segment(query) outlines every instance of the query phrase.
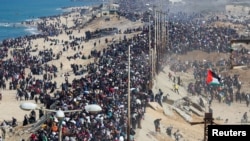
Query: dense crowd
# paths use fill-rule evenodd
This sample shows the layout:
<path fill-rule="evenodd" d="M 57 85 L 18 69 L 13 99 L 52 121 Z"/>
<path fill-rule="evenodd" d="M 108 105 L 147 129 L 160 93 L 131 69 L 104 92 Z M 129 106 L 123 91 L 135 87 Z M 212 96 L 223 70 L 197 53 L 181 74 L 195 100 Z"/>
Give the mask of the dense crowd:
<path fill-rule="evenodd" d="M 185 54 L 190 51 L 197 50 L 201 50 L 208 53 L 216 52 L 217 53 L 226 53 L 230 54 L 229 59 L 222 58 L 221 60 L 214 62 L 210 60 L 192 60 L 194 61 L 187 60 L 183 61 L 177 60 L 170 60 L 170 67 L 172 71 L 177 72 L 186 72 L 191 69 L 193 70 L 193 74 L 196 81 L 188 83 L 188 92 L 194 95 L 204 95 L 209 97 L 209 103 L 211 104 L 213 100 L 217 100 L 221 103 L 226 103 L 230 105 L 233 102 L 237 101 L 242 102 L 246 102 L 247 107 L 250 101 L 249 94 L 241 90 L 242 84 L 237 74 L 231 75 L 219 72 L 225 71 L 232 68 L 232 66 L 245 66 L 249 65 L 249 61 L 248 49 L 242 46 L 234 50 L 231 47 L 230 41 L 234 39 L 245 39 L 246 37 L 238 34 L 234 28 L 228 27 L 219 27 L 211 26 L 213 22 L 220 21 L 220 19 L 199 19 L 203 17 L 203 16 L 199 14 L 195 14 L 190 16 L 180 11 L 177 15 L 170 15 L 170 21 L 169 25 L 170 31 L 169 37 L 171 41 L 170 48 L 170 53 L 181 54 Z M 222 81 L 220 86 L 213 86 L 206 84 L 207 69 L 211 69 L 220 75 Z M 225 22 L 225 18 L 221 21 Z"/>
<path fill-rule="evenodd" d="M 147 95 L 149 89 L 150 69 L 148 62 L 149 57 L 146 54 L 148 48 L 145 41 L 148 37 L 136 35 L 132 39 L 128 39 L 124 35 L 124 39 L 117 43 L 112 44 L 100 53 L 91 52 L 91 56 L 98 57 L 98 62 L 92 63 L 86 66 L 87 75 L 79 79 L 74 79 L 71 83 L 65 76 L 65 81 L 60 85 L 62 90 L 58 90 L 57 84 L 52 82 L 53 78 L 57 72 L 57 68 L 46 64 L 49 60 L 44 60 L 44 53 L 40 53 L 36 56 L 31 55 L 29 47 L 26 47 L 28 40 L 23 37 L 18 40 L 5 40 L 2 46 L 9 47 L 13 47 L 20 46 L 24 48 L 20 49 L 14 49 L 12 53 L 12 59 L 5 60 L 2 64 L 2 71 L 1 80 L 4 82 L 10 81 L 9 89 L 17 90 L 17 100 L 22 100 L 33 99 L 38 103 L 44 104 L 46 108 L 50 108 L 53 103 L 56 104 L 56 109 L 69 110 L 78 109 L 82 109 L 89 104 L 97 104 L 101 106 L 103 110 L 97 114 L 92 114 L 87 111 L 78 112 L 67 114 L 65 118 L 62 122 L 63 128 L 63 140 L 121 140 L 127 137 L 127 98 L 128 88 L 127 90 L 128 74 L 127 64 L 128 58 L 128 46 L 131 46 L 131 117 L 131 128 L 130 133 L 132 141 L 136 128 L 142 128 L 141 122 L 148 101 L 154 99 L 153 94 Z M 46 138 L 48 140 L 58 140 L 59 123 L 54 113 L 49 118 L 44 124 L 42 129 L 32 134 L 30 140 L 41 140 Z M 23 126 L 35 122 L 34 111 L 30 116 L 26 115 L 24 117 Z M 31 73 L 25 75 L 24 68 L 31 68 Z M 35 79 L 35 75 L 43 75 L 43 79 Z M 79 68 L 72 65 L 73 72 Z M 55 98 L 49 95 L 54 92 Z M 53 54 L 53 52 L 45 54 Z M 67 50 L 62 51 L 66 52 Z"/>
<path fill-rule="evenodd" d="M 101 106 L 103 110 L 99 113 L 94 115 L 84 110 L 81 112 L 67 114 L 65 119 L 63 122 L 63 129 L 64 139 L 71 138 L 75 138 L 75 140 L 121 140 L 121 138 L 126 138 L 127 132 L 127 95 L 128 91 L 127 87 L 128 75 L 127 63 L 128 59 L 128 46 L 131 46 L 131 113 L 132 117 L 131 122 L 131 138 L 133 138 L 135 128 L 142 128 L 141 122 L 149 98 L 153 100 L 153 96 L 147 95 L 150 74 L 147 56 L 142 53 L 147 51 L 146 43 L 142 41 L 147 37 L 142 38 L 136 35 L 132 40 L 124 40 L 119 43 L 110 45 L 108 48 L 103 50 L 98 62 L 87 65 L 88 74 L 80 79 L 75 79 L 71 82 L 65 81 L 62 85 L 61 91 L 56 94 L 59 96 L 56 107 L 64 110 L 83 109 L 88 104 L 97 104 Z M 53 140 L 57 140 L 58 136 L 58 130 L 52 131 L 52 127 L 58 126 L 58 122 L 55 122 L 56 117 L 52 114 L 50 119 L 45 122 L 44 129 L 38 131 L 37 138 L 42 138 L 45 136 Z"/>

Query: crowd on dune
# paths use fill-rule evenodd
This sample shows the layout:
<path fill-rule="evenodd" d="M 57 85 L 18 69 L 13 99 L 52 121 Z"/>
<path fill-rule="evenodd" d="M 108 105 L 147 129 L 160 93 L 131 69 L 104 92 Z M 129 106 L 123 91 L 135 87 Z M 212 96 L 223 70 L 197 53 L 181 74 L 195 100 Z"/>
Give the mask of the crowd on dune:
<path fill-rule="evenodd" d="M 154 98 L 153 96 L 145 95 L 147 94 L 149 79 L 149 66 L 147 66 L 147 59 L 145 54 L 141 54 L 141 52 L 146 52 L 146 44 L 140 44 L 143 38 L 139 38 L 135 37 L 134 40 L 125 40 L 119 43 L 112 45 L 106 49 L 103 50 L 98 62 L 88 65 L 87 68 L 88 74 L 80 79 L 75 79 L 71 82 L 66 81 L 61 86 L 61 91 L 54 92 L 58 96 L 56 107 L 65 110 L 83 109 L 88 104 L 99 104 L 103 109 L 101 113 L 94 115 L 84 110 L 80 112 L 66 114 L 66 119 L 61 123 L 63 124 L 62 131 L 64 136 L 64 140 L 75 138 L 75 140 L 119 140 L 126 137 L 127 121 L 127 92 L 128 94 L 127 85 L 128 78 L 126 66 L 128 57 L 127 46 L 132 44 L 131 51 L 131 87 L 131 102 L 132 120 L 131 138 L 133 138 L 135 128 L 142 128 L 141 122 L 149 98 Z M 32 138 L 44 138 L 45 135 L 52 140 L 58 140 L 58 123 L 56 123 L 56 116 L 52 114 L 50 119 L 47 120 L 44 124 L 43 129 L 39 130 L 37 134 L 33 134 Z"/>
<path fill-rule="evenodd" d="M 127 94 L 128 70 L 126 69 L 128 56 L 127 47 L 131 45 L 131 87 L 131 109 L 132 113 L 131 139 L 135 133 L 133 129 L 141 128 L 140 121 L 142 120 L 146 105 L 149 98 L 153 101 L 153 95 L 146 95 L 148 88 L 150 72 L 150 68 L 148 62 L 147 49 L 145 40 L 147 37 L 134 36 L 133 40 L 127 39 L 125 35 L 123 40 L 116 44 L 111 45 L 100 53 L 92 52 L 91 55 L 98 58 L 98 62 L 92 63 L 87 65 L 87 75 L 79 79 L 75 79 L 70 83 L 66 76 L 64 81 L 60 86 L 61 90 L 58 90 L 57 84 L 52 82 L 53 78 L 57 76 L 57 68 L 54 66 L 48 66 L 45 59 L 44 55 L 39 53 L 38 56 L 32 56 L 30 52 L 30 48 L 25 46 L 31 41 L 30 38 L 22 37 L 18 39 L 5 40 L 1 46 L 13 48 L 12 58 L 2 62 L 1 67 L 1 79 L 3 83 L 10 81 L 9 89 L 17 90 L 17 100 L 21 100 L 34 99 L 35 102 L 44 104 L 47 109 L 54 103 L 57 109 L 67 110 L 82 109 L 89 104 L 99 104 L 103 109 L 101 113 L 94 115 L 85 110 L 71 114 L 67 114 L 63 123 L 63 139 L 66 140 L 119 140 L 126 137 L 127 132 L 126 128 L 127 102 Z M 42 129 L 35 132 L 31 135 L 31 140 L 40 140 L 45 138 L 51 140 L 58 140 L 58 123 L 56 117 L 53 113 L 50 118 L 45 122 Z M 30 117 L 25 114 L 23 126 L 34 122 L 34 110 Z M 33 68 L 29 74 L 25 74 L 24 68 Z M 35 79 L 35 75 L 43 75 L 43 79 Z M 79 67 L 72 67 L 74 72 Z M 55 98 L 49 95 L 54 92 Z M 24 47 L 21 49 L 14 49 L 18 47 Z"/>
<path fill-rule="evenodd" d="M 250 94 L 246 92 L 241 90 L 242 84 L 237 74 L 231 75 L 227 73 L 220 74 L 221 71 L 228 69 L 230 69 L 232 65 L 239 66 L 249 65 L 248 49 L 242 46 L 236 50 L 232 49 L 230 41 L 234 39 L 246 39 L 247 37 L 238 34 L 236 30 L 232 28 L 228 27 L 215 27 L 213 23 L 218 21 L 231 22 L 224 19 L 220 19 L 218 18 L 209 20 L 201 19 L 202 15 L 201 14 L 197 14 L 189 16 L 185 13 L 181 12 L 176 15 L 170 15 L 169 31 L 170 31 L 169 37 L 171 41 L 170 48 L 169 52 L 181 55 L 194 50 L 200 50 L 209 53 L 215 52 L 218 53 L 227 53 L 231 54 L 229 59 L 222 58 L 218 61 L 214 62 L 211 60 L 196 60 L 192 61 L 188 60 L 183 61 L 177 60 L 169 60 L 170 69 L 174 72 L 186 72 L 191 69 L 193 70 L 193 75 L 195 79 L 195 82 L 190 82 L 188 85 L 188 92 L 194 95 L 202 95 L 208 96 L 209 102 L 211 104 L 213 100 L 217 100 L 220 103 L 226 103 L 229 105 L 234 102 L 245 102 L 247 107 L 249 106 L 250 98 L 249 99 Z M 209 69 L 211 69 L 220 75 L 222 81 L 220 86 L 215 86 L 207 85 L 206 81 L 207 71 Z"/>
<path fill-rule="evenodd" d="M 9 89 L 16 89 L 18 98 L 25 97 L 33 99 L 38 103 L 43 103 L 48 109 L 53 103 L 57 109 L 68 110 L 84 109 L 87 104 L 97 104 L 102 107 L 102 111 L 98 113 L 93 114 L 85 110 L 78 112 L 70 113 L 66 113 L 64 120 L 59 122 L 55 114 L 52 113 L 40 129 L 32 134 L 30 138 L 32 141 L 53 140 L 58 140 L 59 128 L 59 124 L 62 124 L 63 141 L 72 141 L 76 140 L 80 141 L 121 141 L 126 140 L 127 134 L 127 113 L 128 109 L 127 94 L 131 91 L 131 127 L 131 141 L 136 133 L 135 129 L 144 127 L 140 123 L 146 111 L 147 102 L 154 101 L 161 103 L 162 97 L 155 96 L 150 88 L 151 70 L 149 62 L 148 47 L 148 27 L 141 28 L 142 34 L 136 35 L 129 40 L 126 36 L 117 43 L 113 43 L 98 53 L 91 53 L 92 57 L 98 58 L 96 62 L 91 63 L 86 66 L 86 75 L 79 79 L 75 79 L 70 83 L 67 78 L 63 83 L 59 84 L 52 82 L 53 78 L 57 76 L 57 67 L 45 65 L 48 60 L 43 60 L 44 55 L 38 56 L 31 56 L 27 47 L 22 50 L 13 52 L 11 59 L 1 62 L 1 69 L 0 73 L 1 85 L 2 88 L 9 79 L 11 84 Z M 216 27 L 210 26 L 211 21 L 201 18 L 201 14 L 188 14 L 181 12 L 180 13 L 170 14 L 168 25 L 170 46 L 166 55 L 177 54 L 184 54 L 190 51 L 197 50 L 201 50 L 209 53 L 214 52 L 220 52 L 224 53 L 229 52 L 230 40 L 236 38 L 245 38 L 239 36 L 235 30 L 228 27 Z M 205 62 L 198 60 L 188 63 L 170 59 L 166 62 L 174 73 L 180 71 L 185 72 L 191 68 L 194 70 L 194 77 L 196 81 L 189 84 L 188 91 L 193 95 L 201 95 L 203 91 L 210 96 L 210 103 L 215 99 L 223 103 L 224 102 L 230 105 L 231 102 L 245 100 L 249 105 L 250 97 L 246 92 L 241 91 L 241 83 L 237 75 L 231 76 L 221 76 L 223 85 L 218 89 L 207 85 L 205 81 L 207 68 L 212 68 L 216 69 L 217 62 L 213 62 L 209 61 Z M 2 41 L 2 49 L 9 48 L 27 46 L 32 39 L 38 38 L 42 38 L 46 41 L 46 35 L 37 35 Z M 128 46 L 132 47 L 131 48 L 130 56 L 131 60 L 131 89 L 128 90 Z M 34 74 L 25 74 L 24 69 L 34 66 L 34 69 L 38 69 L 37 66 L 42 66 L 41 70 L 36 70 Z M 241 55 L 238 62 L 248 63 L 248 57 Z M 34 75 L 44 75 L 43 80 L 38 80 L 34 79 Z M 224 60 L 220 65 L 226 65 L 228 60 Z M 27 116 L 25 116 L 25 125 L 30 124 L 27 121 Z M 78 46 L 73 44 L 70 48 Z M 54 98 L 49 94 L 54 93 Z M 150 28 L 154 29 L 153 24 Z M 76 68 L 73 65 L 72 69 Z M 134 15 L 135 18 L 139 16 Z"/>

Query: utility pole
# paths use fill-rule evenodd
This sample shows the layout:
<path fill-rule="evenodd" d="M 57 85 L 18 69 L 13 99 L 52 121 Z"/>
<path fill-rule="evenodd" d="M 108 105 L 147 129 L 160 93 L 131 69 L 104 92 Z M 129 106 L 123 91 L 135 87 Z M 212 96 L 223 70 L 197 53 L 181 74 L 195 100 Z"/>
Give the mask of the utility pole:
<path fill-rule="evenodd" d="M 165 53 L 164 51 L 164 47 L 166 42 L 165 41 L 165 33 L 166 35 L 165 30 L 166 32 L 165 25 L 165 13 L 163 9 L 163 0 L 160 0 L 160 4 L 161 6 L 159 12 L 159 17 L 160 15 L 159 21 L 160 25 L 159 26 L 159 43 L 160 41 L 158 52 L 159 52 L 158 55 L 159 59 L 158 60 L 158 74 L 160 70 L 161 70 L 163 62 L 163 57 Z"/>
<path fill-rule="evenodd" d="M 150 51 L 151 47 L 151 31 L 150 18 L 150 14 L 148 17 L 148 53 L 149 57 L 151 53 Z M 149 65 L 151 61 L 149 58 Z"/>
<path fill-rule="evenodd" d="M 165 32 L 166 31 L 165 26 L 165 12 L 162 11 L 162 28 L 161 26 L 162 31 L 161 29 L 162 35 L 162 39 L 161 37 L 162 41 L 161 52 L 160 50 L 161 54 L 161 67 L 162 69 L 164 54 L 165 56 L 164 47 L 166 45 L 165 38 L 166 37 Z"/>
<path fill-rule="evenodd" d="M 159 23 L 160 19 L 160 15 L 158 14 L 160 14 L 158 10 L 157 11 L 157 32 L 156 30 L 157 34 L 157 38 L 156 51 L 156 58 L 157 56 L 156 63 L 156 74 L 158 74 L 159 70 L 158 71 L 159 63 L 159 42 L 160 44 L 159 40 L 160 42 L 159 38 L 160 36 L 159 35 L 160 31 L 159 33 L 160 29 L 159 28 L 160 26 L 159 25 L 160 21 Z"/>
<path fill-rule="evenodd" d="M 128 97 L 127 101 L 128 105 L 128 116 L 127 131 L 127 141 L 130 141 L 130 122 L 131 124 L 130 119 L 131 119 L 130 116 L 131 115 L 130 108 L 130 46 L 132 45 L 129 45 L 128 48 Z"/>
<path fill-rule="evenodd" d="M 202 122 L 190 122 L 191 125 L 204 124 L 204 140 L 202 141 L 208 141 L 208 125 L 213 125 L 214 123 L 215 125 L 214 120 L 212 113 L 208 112 L 205 112 L 204 118 Z"/>
<path fill-rule="evenodd" d="M 162 33 L 163 27 L 162 29 L 163 24 L 162 19 L 162 8 L 159 12 L 159 24 L 160 22 L 159 27 L 159 44 L 160 42 L 158 52 L 159 56 L 158 63 L 158 74 L 160 71 L 161 65 L 162 55 L 162 51 L 161 53 L 162 49 L 163 41 L 162 42 L 163 33 L 162 35 L 163 31 Z"/>
<path fill-rule="evenodd" d="M 152 75 L 152 79 L 151 82 L 154 78 L 154 49 L 151 48 L 150 52 L 151 50 L 151 65 Z"/>
<path fill-rule="evenodd" d="M 166 34 L 167 38 L 166 36 L 166 43 L 167 41 L 166 46 L 166 52 L 170 49 L 169 38 L 169 20 L 167 20 L 166 27 Z"/>
<path fill-rule="evenodd" d="M 157 40 L 157 13 L 156 15 L 157 11 L 156 13 L 156 8 L 154 5 L 154 37 L 155 35 L 154 40 L 154 47 L 153 51 L 154 49 L 153 54 L 153 65 L 154 63 L 153 70 L 154 70 L 153 73 L 155 77 L 156 67 L 156 54 Z"/>
<path fill-rule="evenodd" d="M 159 72 L 160 56 L 161 58 L 160 53 L 161 39 L 161 13 L 160 11 L 156 11 L 157 13 L 157 29 L 156 27 L 157 32 L 156 30 L 157 35 L 156 40 L 157 40 L 156 44 L 157 42 L 156 47 L 156 58 L 157 56 L 156 63 L 156 74 L 160 73 Z"/>
<path fill-rule="evenodd" d="M 148 41 L 149 39 L 148 44 L 149 48 L 148 53 L 149 51 L 148 55 L 149 53 L 149 64 L 151 64 L 150 71 L 151 71 L 150 80 L 149 88 L 150 90 L 152 86 L 153 74 L 153 64 L 152 66 L 153 62 L 153 57 L 152 59 L 153 54 L 151 46 L 151 16 L 150 13 L 148 18 L 149 20 L 148 24 L 149 22 L 148 29 L 149 27 L 148 32 Z"/>
<path fill-rule="evenodd" d="M 166 55 L 166 49 L 168 45 L 167 44 L 167 40 L 166 42 L 167 38 L 166 40 L 167 36 L 167 28 L 166 24 L 167 26 L 166 21 L 166 12 L 164 12 L 163 15 L 163 28 L 162 26 L 163 30 L 163 42 L 162 51 L 161 52 L 163 53 L 162 58 L 162 60 L 164 60 Z"/>

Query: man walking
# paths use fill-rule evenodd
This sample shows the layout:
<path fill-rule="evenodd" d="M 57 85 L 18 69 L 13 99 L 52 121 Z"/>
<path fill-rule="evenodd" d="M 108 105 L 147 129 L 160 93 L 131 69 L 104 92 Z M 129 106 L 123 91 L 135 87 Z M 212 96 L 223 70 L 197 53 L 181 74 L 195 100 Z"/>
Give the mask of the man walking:
<path fill-rule="evenodd" d="M 176 82 L 174 85 L 174 92 L 179 94 L 179 89 L 178 91 L 179 87 L 179 86 Z"/>
<path fill-rule="evenodd" d="M 155 130 L 156 132 L 160 132 L 160 124 L 161 118 L 154 120 Z"/>

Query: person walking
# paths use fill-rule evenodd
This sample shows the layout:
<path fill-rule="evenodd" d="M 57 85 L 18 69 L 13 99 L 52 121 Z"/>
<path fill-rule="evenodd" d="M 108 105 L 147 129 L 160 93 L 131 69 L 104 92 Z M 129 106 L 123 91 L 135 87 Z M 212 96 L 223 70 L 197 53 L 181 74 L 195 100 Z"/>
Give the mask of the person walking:
<path fill-rule="evenodd" d="M 141 109 L 138 110 L 137 119 L 136 117 L 137 121 L 137 126 L 140 130 L 142 128 L 141 123 L 142 117 L 143 119 L 143 114 Z"/>
<path fill-rule="evenodd" d="M 154 120 L 155 132 L 160 132 L 160 124 L 161 118 Z"/>
<path fill-rule="evenodd" d="M 28 116 L 26 115 L 25 114 L 23 122 L 23 126 L 26 126 L 29 122 Z"/>
<path fill-rule="evenodd" d="M 174 85 L 174 92 L 179 94 L 179 89 L 178 91 L 179 87 L 179 86 L 176 82 Z"/>
<path fill-rule="evenodd" d="M 247 113 L 246 111 L 243 115 L 243 119 L 246 124 L 248 122 L 248 118 Z"/>

